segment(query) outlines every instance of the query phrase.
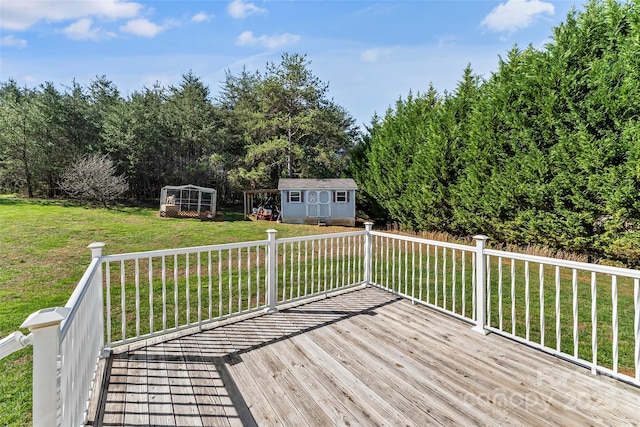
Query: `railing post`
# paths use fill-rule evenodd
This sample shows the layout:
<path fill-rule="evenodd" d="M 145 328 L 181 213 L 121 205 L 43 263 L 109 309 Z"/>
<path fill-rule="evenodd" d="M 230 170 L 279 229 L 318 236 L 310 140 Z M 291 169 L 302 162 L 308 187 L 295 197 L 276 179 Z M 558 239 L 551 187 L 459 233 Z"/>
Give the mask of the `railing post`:
<path fill-rule="evenodd" d="M 96 273 L 96 282 L 101 289 L 98 293 L 98 298 L 99 300 L 97 304 L 103 311 L 103 315 L 96 318 L 96 322 L 99 322 L 99 329 L 103 332 L 102 336 L 104 337 L 104 330 L 105 307 L 102 287 L 104 282 L 103 277 L 103 267 L 101 262 Z M 91 259 L 98 258 L 102 258 L 102 250 L 106 244 L 102 242 L 94 242 L 86 247 L 91 250 Z M 103 358 L 109 357 L 111 353 L 110 348 L 105 348 L 104 343 L 104 338 L 101 338 L 101 352 L 100 356 Z"/>
<path fill-rule="evenodd" d="M 22 324 L 21 328 L 28 328 L 33 335 L 33 378 L 32 382 L 33 390 L 32 400 L 33 404 L 33 425 L 37 427 L 57 426 L 58 380 L 58 366 L 60 339 L 60 324 L 67 316 L 69 309 L 57 307 L 40 310 L 30 315 Z"/>
<path fill-rule="evenodd" d="M 486 335 L 487 331 L 485 327 L 487 323 L 486 314 L 486 258 L 484 254 L 484 251 L 488 237 L 484 235 L 477 235 L 473 237 L 476 243 L 476 266 L 475 264 L 476 272 L 476 325 L 471 329 Z"/>
<path fill-rule="evenodd" d="M 95 242 L 86 247 L 91 250 L 91 259 L 96 258 L 101 258 L 102 256 L 102 249 L 105 245 L 105 243 L 101 242 Z"/>
<path fill-rule="evenodd" d="M 372 277 L 372 238 L 371 233 L 374 222 L 365 222 L 365 232 L 366 230 L 365 239 L 365 249 L 364 272 L 364 280 L 366 286 L 370 286 Z"/>
<path fill-rule="evenodd" d="M 277 230 L 273 229 L 267 230 L 268 236 L 268 252 L 267 281 L 267 298 L 268 302 L 264 312 L 269 314 L 277 312 L 276 304 L 277 302 L 277 247 L 276 236 Z"/>

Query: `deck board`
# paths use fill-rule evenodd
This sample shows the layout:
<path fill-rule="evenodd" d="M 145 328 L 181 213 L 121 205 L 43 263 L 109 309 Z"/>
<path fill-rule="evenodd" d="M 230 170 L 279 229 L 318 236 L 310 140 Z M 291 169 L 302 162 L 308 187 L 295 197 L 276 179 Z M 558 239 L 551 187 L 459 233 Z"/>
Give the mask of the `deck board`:
<path fill-rule="evenodd" d="M 262 314 L 229 322 L 195 333 L 153 343 L 125 346 L 115 351 L 106 370 L 109 375 L 104 390 L 94 392 L 91 425 L 224 426 L 256 425 L 309 426 L 403 425 L 408 426 L 439 425 L 514 425 L 547 426 L 553 425 L 640 426 L 640 389 L 601 375 L 595 376 L 588 370 L 495 334 L 484 336 L 472 330 L 469 324 L 374 288 L 362 288 L 295 306 L 270 315 Z"/>

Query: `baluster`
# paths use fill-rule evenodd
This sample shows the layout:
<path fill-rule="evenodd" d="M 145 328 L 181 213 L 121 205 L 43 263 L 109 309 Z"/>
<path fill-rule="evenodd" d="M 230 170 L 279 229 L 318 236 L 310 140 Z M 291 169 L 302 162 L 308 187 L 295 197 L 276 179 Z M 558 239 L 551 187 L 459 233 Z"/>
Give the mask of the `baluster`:
<path fill-rule="evenodd" d="M 415 242 L 411 241 L 411 271 L 412 275 L 411 282 L 412 285 L 411 292 L 412 303 L 415 304 L 415 272 L 416 268 L 415 263 Z"/>
<path fill-rule="evenodd" d="M 218 250 L 218 300 L 219 298 L 218 305 L 218 317 L 223 317 L 223 279 L 222 256 L 222 250 Z"/>
<path fill-rule="evenodd" d="M 510 265 L 511 269 L 510 274 L 511 272 L 511 307 L 512 329 L 512 334 L 516 336 L 516 291 L 515 284 L 516 280 L 515 275 L 515 260 L 511 258 L 511 263 Z"/>
<path fill-rule="evenodd" d="M 237 257 L 238 257 L 237 261 L 238 277 L 237 285 L 238 291 L 237 300 L 238 298 L 238 312 L 242 312 L 242 306 L 243 308 L 242 299 L 242 255 L 241 248 L 238 248 L 237 253 Z"/>
<path fill-rule="evenodd" d="M 461 296 L 462 302 L 461 300 L 462 307 L 461 312 L 464 317 L 466 317 L 466 251 L 461 251 L 461 285 L 462 287 L 461 292 Z"/>
<path fill-rule="evenodd" d="M 299 241 L 297 245 L 297 294 L 297 298 L 301 298 L 301 242 Z"/>
<path fill-rule="evenodd" d="M 526 340 L 529 341 L 530 339 L 530 288 L 529 265 L 529 261 L 525 261 L 525 305 L 526 307 L 525 312 Z"/>
<path fill-rule="evenodd" d="M 202 296 L 201 284 L 202 286 L 201 277 L 201 252 L 196 252 L 196 258 L 197 266 L 196 264 L 197 272 L 196 270 L 197 280 L 197 299 L 198 303 L 197 308 L 197 312 L 198 324 L 201 324 L 202 320 L 202 316 L 201 314 L 202 308 L 202 304 L 201 300 Z"/>
<path fill-rule="evenodd" d="M 186 324 L 189 325 L 190 323 L 190 266 L 190 254 L 188 253 L 184 255 L 186 259 L 185 272 L 185 276 L 186 282 L 185 280 L 186 288 L 185 286 L 186 300 Z"/>
<path fill-rule="evenodd" d="M 572 280 L 573 314 L 573 330 L 574 352 L 574 357 L 578 358 L 579 331 L 578 328 L 578 291 L 577 270 L 573 268 L 572 273 Z"/>
<path fill-rule="evenodd" d="M 438 261 L 438 247 L 436 244 L 435 248 L 434 257 L 434 277 L 435 281 L 434 286 L 434 305 L 438 306 L 439 294 L 439 287 L 438 282 L 439 278 Z"/>
<path fill-rule="evenodd" d="M 136 337 L 140 337 L 140 283 L 139 264 L 139 260 L 137 257 L 135 260 L 135 267 L 134 271 L 135 277 L 135 309 Z"/>
<path fill-rule="evenodd" d="M 556 265 L 555 270 L 555 285 L 556 293 L 555 297 L 556 309 L 556 349 L 558 352 L 561 351 L 561 316 L 560 285 L 561 285 L 560 278 L 560 267 Z"/>
<path fill-rule="evenodd" d="M 405 269 L 404 280 L 404 294 L 408 296 L 408 245 L 408 241 L 405 241 L 404 254 L 404 261 Z"/>
<path fill-rule="evenodd" d="M 544 317 L 545 313 L 544 306 L 545 302 L 544 293 L 544 268 L 543 264 L 539 264 L 539 297 L 540 303 L 539 301 L 540 307 L 540 344 L 545 347 L 545 319 Z"/>
<path fill-rule="evenodd" d="M 486 264 L 485 271 L 487 284 L 486 285 L 486 312 L 487 324 L 490 325 L 492 324 L 491 317 L 492 308 L 491 293 L 492 288 L 491 279 L 491 268 L 490 257 L 488 254 L 486 257 Z"/>
<path fill-rule="evenodd" d="M 447 249 L 445 246 L 443 249 L 443 257 L 442 280 L 442 284 L 443 306 L 442 306 L 446 311 L 447 307 Z"/>
<path fill-rule="evenodd" d="M 592 328 L 592 354 L 593 358 L 592 369 L 592 373 L 595 374 L 597 373 L 597 350 L 598 352 L 597 343 L 597 290 L 596 273 L 592 271 L 591 276 L 591 288 L 592 308 L 591 312 Z"/>
<path fill-rule="evenodd" d="M 499 329 L 503 331 L 503 276 L 503 272 L 502 257 L 498 257 L 498 299 L 499 321 Z"/>
<path fill-rule="evenodd" d="M 213 299 L 212 301 L 212 255 L 211 251 L 208 251 L 207 274 L 208 272 L 208 318 L 210 321 L 213 317 L 212 308 Z"/>
<path fill-rule="evenodd" d="M 149 292 L 149 333 L 154 333 L 153 310 L 153 301 L 154 303 L 153 294 L 153 274 L 152 259 L 153 258 L 149 257 L 148 262 L 148 270 Z"/>
<path fill-rule="evenodd" d="M 179 285 L 178 276 L 179 273 L 178 268 L 178 256 L 176 253 L 174 256 L 173 270 L 174 276 L 174 326 L 176 329 L 179 325 L 179 300 L 178 296 L 179 288 L 178 283 Z"/>
<path fill-rule="evenodd" d="M 634 362 L 635 370 L 635 377 L 636 381 L 640 381 L 640 279 L 634 279 L 634 333 L 635 343 L 634 354 L 635 364 Z"/>
<path fill-rule="evenodd" d="M 294 278 L 294 244 L 292 241 L 290 244 L 290 281 L 289 279 L 290 294 L 289 298 L 293 300 L 293 294 L 294 288 L 293 284 Z"/>
<path fill-rule="evenodd" d="M 618 352 L 619 354 L 618 343 L 618 295 L 617 276 L 613 275 L 612 278 L 612 327 L 613 342 L 612 344 L 613 356 L 613 371 L 617 373 L 618 371 Z"/>
<path fill-rule="evenodd" d="M 430 290 L 431 286 L 430 281 L 430 258 L 431 248 L 430 244 L 427 244 L 426 251 L 427 249 L 427 267 L 426 265 L 427 270 L 426 287 L 427 285 L 426 294 L 426 302 L 430 304 Z"/>
<path fill-rule="evenodd" d="M 282 300 L 285 301 L 286 299 L 286 290 L 287 286 L 286 282 L 287 272 L 287 247 L 285 242 L 282 246 L 283 246 L 283 255 L 282 262 L 283 264 L 281 285 L 282 287 Z"/>
<path fill-rule="evenodd" d="M 233 286 L 232 263 L 232 259 L 233 255 L 231 249 L 227 249 L 228 263 L 227 267 L 228 281 L 228 292 L 229 298 L 228 309 L 228 313 L 230 316 L 233 312 Z"/>
<path fill-rule="evenodd" d="M 456 266 L 457 262 L 456 255 L 456 249 L 452 249 L 452 293 L 451 291 L 452 297 L 452 312 L 456 314 Z"/>

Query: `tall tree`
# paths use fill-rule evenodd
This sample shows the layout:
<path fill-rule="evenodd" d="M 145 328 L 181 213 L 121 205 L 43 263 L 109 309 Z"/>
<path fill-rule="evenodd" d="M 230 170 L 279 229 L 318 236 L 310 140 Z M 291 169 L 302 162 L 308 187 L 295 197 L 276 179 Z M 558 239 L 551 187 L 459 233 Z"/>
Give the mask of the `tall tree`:
<path fill-rule="evenodd" d="M 166 99 L 162 107 L 163 120 L 168 128 L 170 144 L 168 154 L 173 161 L 171 172 L 174 181 L 183 184 L 191 183 L 210 187 L 214 185 L 215 172 L 210 163 L 210 155 L 216 152 L 217 137 L 216 129 L 220 124 L 209 96 L 209 88 L 196 76 L 190 72 L 182 76 L 182 83 L 178 86 L 170 86 L 167 91 Z"/>
<path fill-rule="evenodd" d="M 280 177 L 316 177 L 341 176 L 346 170 L 346 159 L 357 133 L 354 123 L 348 112 L 327 97 L 328 86 L 312 73 L 306 56 L 297 54 L 283 54 L 280 63 L 268 63 L 264 74 L 249 74 L 245 72 L 237 79 L 227 77 L 223 91 L 225 98 L 246 120 L 244 128 L 246 151 L 242 163 L 232 174 L 237 182 L 254 187 L 273 187 Z M 247 87 L 255 90 L 255 96 L 247 95 Z"/>
<path fill-rule="evenodd" d="M 34 117 L 34 108 L 36 93 L 32 90 L 25 88 L 19 88 L 14 80 L 10 80 L 0 86 L 0 160 L 3 166 L 2 170 L 4 185 L 18 189 L 25 189 L 29 198 L 34 197 L 34 170 L 36 166 L 39 152 L 38 150 Z"/>

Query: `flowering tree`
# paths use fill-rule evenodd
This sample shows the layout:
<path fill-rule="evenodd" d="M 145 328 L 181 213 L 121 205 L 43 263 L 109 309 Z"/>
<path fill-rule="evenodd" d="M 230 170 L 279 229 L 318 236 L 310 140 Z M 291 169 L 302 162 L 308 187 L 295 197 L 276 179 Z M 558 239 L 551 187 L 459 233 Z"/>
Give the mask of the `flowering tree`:
<path fill-rule="evenodd" d="M 129 187 L 126 177 L 123 175 L 117 175 L 114 164 L 107 156 L 98 154 L 91 154 L 83 157 L 66 170 L 62 177 L 60 184 L 61 189 L 70 197 L 85 200 L 101 202 L 107 208 L 107 201 L 114 200 L 121 196 L 128 191 Z"/>

